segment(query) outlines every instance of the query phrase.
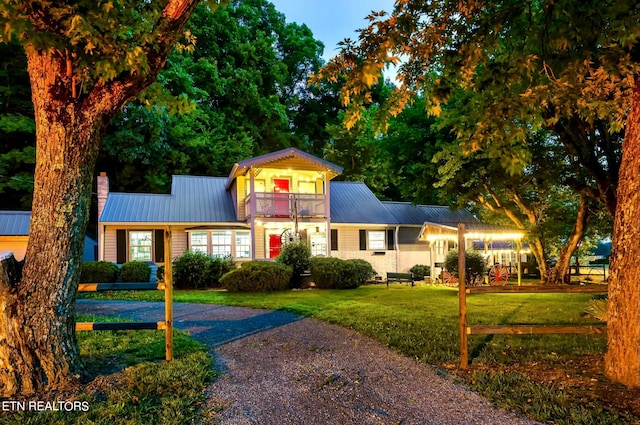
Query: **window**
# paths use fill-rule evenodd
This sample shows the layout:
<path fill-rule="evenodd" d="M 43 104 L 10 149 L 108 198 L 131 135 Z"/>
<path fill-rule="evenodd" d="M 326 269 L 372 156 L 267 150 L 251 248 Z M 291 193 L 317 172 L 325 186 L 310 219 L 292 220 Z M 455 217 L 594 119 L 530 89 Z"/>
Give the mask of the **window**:
<path fill-rule="evenodd" d="M 208 252 L 208 232 L 191 232 L 190 235 L 190 250 L 194 252 L 201 252 L 207 254 Z"/>
<path fill-rule="evenodd" d="M 129 240 L 130 252 L 129 261 L 152 261 L 152 231 L 131 231 L 129 234 Z"/>
<path fill-rule="evenodd" d="M 368 237 L 368 250 L 385 250 L 385 231 L 368 231 L 367 235 Z"/>
<path fill-rule="evenodd" d="M 235 258 L 250 258 L 251 254 L 251 243 L 250 232 L 246 231 L 237 231 L 235 234 Z"/>
<path fill-rule="evenodd" d="M 212 246 L 211 255 L 215 257 L 226 257 L 232 255 L 231 242 L 232 240 L 230 231 L 215 231 L 211 233 L 212 239 Z"/>
<path fill-rule="evenodd" d="M 327 251 L 327 242 L 326 233 L 311 233 L 310 237 L 311 249 L 311 256 L 325 256 Z"/>

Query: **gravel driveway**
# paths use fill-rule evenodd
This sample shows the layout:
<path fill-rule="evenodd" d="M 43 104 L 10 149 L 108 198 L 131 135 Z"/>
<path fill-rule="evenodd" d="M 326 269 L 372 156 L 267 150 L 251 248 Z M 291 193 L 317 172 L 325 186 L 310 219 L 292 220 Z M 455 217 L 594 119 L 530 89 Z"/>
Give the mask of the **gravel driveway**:
<path fill-rule="evenodd" d="M 338 326 L 284 312 L 199 304 L 174 303 L 174 321 L 177 328 L 190 332 L 193 337 L 209 346 L 221 376 L 207 389 L 209 405 L 221 411 L 210 421 L 216 424 L 257 424 L 261 425 L 300 424 L 308 425 L 341 424 L 453 424 L 457 425 L 486 424 L 534 424 L 534 422 L 496 408 L 489 401 L 457 384 L 434 368 L 400 355 L 372 339 Z M 78 300 L 76 310 L 80 313 L 115 316 L 144 321 L 163 320 L 164 304 L 151 302 Z"/>

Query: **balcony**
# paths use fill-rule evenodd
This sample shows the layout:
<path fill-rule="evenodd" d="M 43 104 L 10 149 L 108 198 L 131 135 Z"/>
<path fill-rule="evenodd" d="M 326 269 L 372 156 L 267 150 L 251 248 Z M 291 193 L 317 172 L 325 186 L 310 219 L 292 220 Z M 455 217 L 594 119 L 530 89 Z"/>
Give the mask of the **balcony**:
<path fill-rule="evenodd" d="M 253 195 L 249 195 L 245 200 L 245 211 L 247 217 L 255 217 L 259 216 L 270 217 L 288 217 L 293 218 L 294 211 L 297 210 L 298 218 L 307 217 L 325 217 L 326 213 L 325 209 L 326 197 L 324 194 L 279 193 L 278 193 L 258 192 Z M 255 211 L 251 211 L 251 197 L 255 195 Z"/>

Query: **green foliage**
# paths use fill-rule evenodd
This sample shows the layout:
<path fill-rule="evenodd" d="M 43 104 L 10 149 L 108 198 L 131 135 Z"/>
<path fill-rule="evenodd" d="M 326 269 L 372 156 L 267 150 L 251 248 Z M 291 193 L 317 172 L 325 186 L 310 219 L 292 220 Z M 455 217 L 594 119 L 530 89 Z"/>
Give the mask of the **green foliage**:
<path fill-rule="evenodd" d="M 426 276 L 430 276 L 430 273 L 431 267 L 427 265 L 421 264 L 417 264 L 412 267 L 411 266 L 410 272 L 412 273 L 413 277 L 420 280 L 424 277 Z"/>
<path fill-rule="evenodd" d="M 120 269 L 120 280 L 123 282 L 150 282 L 151 270 L 149 265 L 143 262 L 135 261 L 131 261 L 133 262 L 128 262 L 122 265 Z"/>
<path fill-rule="evenodd" d="M 361 284 L 365 283 L 374 277 L 376 273 L 371 264 L 365 260 L 359 259 L 350 259 L 346 261 L 354 266 L 356 270 L 357 281 Z"/>
<path fill-rule="evenodd" d="M 116 282 L 119 273 L 119 269 L 117 265 L 113 263 L 104 261 L 93 261 L 91 262 L 82 262 L 80 269 L 80 283 L 112 283 Z"/>
<path fill-rule="evenodd" d="M 281 291 L 289 288 L 292 272 L 292 268 L 278 262 L 258 261 L 251 261 L 242 264 L 240 268 L 231 271 L 223 276 L 220 280 L 222 284 L 228 291 L 235 292 L 252 292 Z"/>
<path fill-rule="evenodd" d="M 466 250 L 465 255 L 465 262 L 466 270 L 465 277 L 467 283 L 474 282 L 477 278 L 485 275 L 487 271 L 487 264 L 482 252 L 475 250 Z M 459 270 L 458 265 L 458 249 L 454 250 L 450 250 L 447 254 L 445 260 L 445 268 L 453 274 L 457 275 Z"/>
<path fill-rule="evenodd" d="M 332 257 L 312 257 L 310 269 L 312 279 L 318 289 L 349 289 L 356 288 L 360 285 L 357 266 L 352 262 Z"/>
<path fill-rule="evenodd" d="M 307 75 L 320 67 L 323 46 L 306 26 L 290 23 L 267 0 L 232 0 L 228 6 L 213 13 L 207 7 L 199 6 L 188 23 L 188 30 L 196 40 L 191 51 L 177 50 L 172 53 L 156 84 L 114 119 L 106 134 L 98 167 L 114 177 L 114 189 L 121 191 L 169 191 L 171 174 L 227 175 L 234 163 L 258 154 L 292 146 L 320 155 L 328 136 L 322 123 L 335 120 L 337 112 L 337 89 L 307 87 Z M 186 101 L 192 108 L 181 107 L 176 115 L 166 105 L 183 105 Z M 158 101 L 159 97 L 175 101 Z"/>
<path fill-rule="evenodd" d="M 3 208 L 22 210 L 28 210 L 31 206 L 33 187 L 33 178 L 35 159 L 35 126 L 29 79 L 26 68 L 26 57 L 23 49 L 15 40 L 10 43 L 0 44 L 0 192 L 3 202 Z"/>
<path fill-rule="evenodd" d="M 302 284 L 302 278 L 304 273 L 309 270 L 311 253 L 309 248 L 305 242 L 301 241 L 295 241 L 284 245 L 277 259 L 278 262 L 292 268 L 292 275 L 290 284 L 291 288 L 299 288 Z"/>
<path fill-rule="evenodd" d="M 586 308 L 585 306 L 584 312 L 591 317 L 598 320 L 602 322 L 607 322 L 608 299 L 594 298 L 588 302 Z"/>
<path fill-rule="evenodd" d="M 224 258 L 212 257 L 200 252 L 195 252 L 187 250 L 184 254 L 173 261 L 173 284 L 176 289 L 201 289 L 215 287 L 220 287 L 220 277 L 235 267 L 230 258 Z"/>

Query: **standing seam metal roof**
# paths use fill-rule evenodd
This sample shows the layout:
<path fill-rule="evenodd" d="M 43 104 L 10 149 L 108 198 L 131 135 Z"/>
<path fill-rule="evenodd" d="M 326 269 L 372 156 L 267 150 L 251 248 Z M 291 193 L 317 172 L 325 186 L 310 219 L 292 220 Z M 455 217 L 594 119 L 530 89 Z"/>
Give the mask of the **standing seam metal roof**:
<path fill-rule="evenodd" d="M 99 221 L 106 223 L 176 223 L 180 222 L 193 223 L 237 222 L 233 201 L 230 193 L 225 190 L 226 177 L 177 176 L 172 176 L 172 191 L 170 195 L 162 194 L 110 193 Z"/>
<path fill-rule="evenodd" d="M 31 211 L 0 211 L 0 236 L 29 236 L 30 220 Z"/>

